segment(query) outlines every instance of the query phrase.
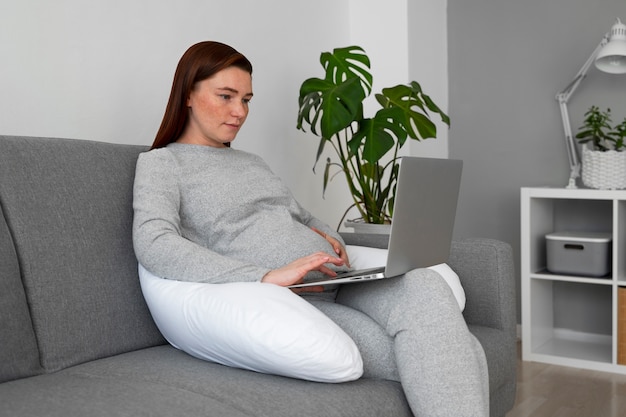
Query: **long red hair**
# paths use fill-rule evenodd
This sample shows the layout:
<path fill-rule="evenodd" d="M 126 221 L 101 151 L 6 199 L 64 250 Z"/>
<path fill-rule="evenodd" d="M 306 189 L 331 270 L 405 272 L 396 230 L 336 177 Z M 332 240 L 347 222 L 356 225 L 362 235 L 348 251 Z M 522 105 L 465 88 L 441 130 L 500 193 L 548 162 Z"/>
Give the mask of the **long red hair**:
<path fill-rule="evenodd" d="M 187 100 L 196 83 L 209 78 L 221 70 L 234 66 L 243 69 L 252 75 L 252 66 L 250 62 L 245 56 L 226 44 L 213 41 L 204 41 L 191 46 L 183 55 L 178 64 L 175 74 L 170 95 L 162 122 L 152 145 L 152 149 L 164 147 L 178 139 L 182 134 L 187 124 L 189 116 L 187 105 Z"/>

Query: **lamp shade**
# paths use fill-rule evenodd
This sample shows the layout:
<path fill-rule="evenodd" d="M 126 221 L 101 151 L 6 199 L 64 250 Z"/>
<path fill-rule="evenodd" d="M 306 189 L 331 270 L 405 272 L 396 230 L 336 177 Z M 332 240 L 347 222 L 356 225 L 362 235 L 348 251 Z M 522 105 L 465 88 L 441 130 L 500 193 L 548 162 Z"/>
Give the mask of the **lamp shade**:
<path fill-rule="evenodd" d="M 626 73 L 626 26 L 618 18 L 611 30 L 608 42 L 600 50 L 595 60 L 595 64 L 598 69 L 606 73 L 619 74 Z"/>

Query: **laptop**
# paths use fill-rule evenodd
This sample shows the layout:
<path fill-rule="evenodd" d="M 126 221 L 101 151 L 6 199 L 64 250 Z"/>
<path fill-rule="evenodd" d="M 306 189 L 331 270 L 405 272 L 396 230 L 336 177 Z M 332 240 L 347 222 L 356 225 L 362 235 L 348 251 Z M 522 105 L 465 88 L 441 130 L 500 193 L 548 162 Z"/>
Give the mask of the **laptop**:
<path fill-rule="evenodd" d="M 404 274 L 413 269 L 433 266 L 447 261 L 449 256 L 458 200 L 463 162 L 459 160 L 415 157 L 402 157 L 398 179 L 393 219 L 391 225 L 386 266 L 346 272 L 333 277 L 326 277 L 297 284 L 291 285 L 290 288 L 324 285 L 353 283 L 395 277 Z"/>

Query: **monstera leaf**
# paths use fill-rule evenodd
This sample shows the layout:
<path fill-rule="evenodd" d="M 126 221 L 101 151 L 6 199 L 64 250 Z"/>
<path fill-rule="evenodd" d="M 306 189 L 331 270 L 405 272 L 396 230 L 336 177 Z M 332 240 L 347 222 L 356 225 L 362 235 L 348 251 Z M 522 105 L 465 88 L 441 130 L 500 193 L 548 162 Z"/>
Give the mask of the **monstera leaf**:
<path fill-rule="evenodd" d="M 332 54 L 327 52 L 321 54 L 320 61 L 326 72 L 325 79 L 337 85 L 351 78 L 359 78 L 365 97 L 371 93 L 373 77 L 370 73 L 370 61 L 363 49 L 357 46 L 350 47 L 334 49 Z"/>
<path fill-rule="evenodd" d="M 428 116 L 428 110 L 434 113 L 440 114 L 442 121 L 449 125 L 449 119 L 430 98 L 422 92 L 421 86 L 417 82 L 413 81 L 410 85 L 398 85 L 394 87 L 382 89 L 382 94 L 376 94 L 376 99 L 383 108 L 393 108 L 400 109 L 400 112 L 394 112 L 390 114 L 394 123 L 401 125 L 411 138 L 418 140 L 436 137 L 436 127 Z"/>
<path fill-rule="evenodd" d="M 362 90 L 359 86 L 359 79 L 351 78 L 338 85 L 328 81 L 316 78 L 312 78 L 305 81 L 301 86 L 299 103 L 300 107 L 298 119 L 298 128 L 303 130 L 303 120 L 307 123 L 313 133 L 326 139 L 330 138 L 350 125 L 362 112 L 362 102 L 365 97 Z"/>
<path fill-rule="evenodd" d="M 354 121 L 362 117 L 362 102 L 370 94 L 373 78 L 369 72 L 369 59 L 361 48 L 353 46 L 345 48 L 337 48 L 331 53 L 322 53 L 320 61 L 325 70 L 325 79 L 313 78 L 305 80 L 301 86 L 299 100 L 298 129 L 304 130 L 303 122 L 309 125 L 313 133 L 326 139 L 330 138 L 347 127 Z"/>
<path fill-rule="evenodd" d="M 376 114 L 374 118 L 361 120 L 357 131 L 348 143 L 348 146 L 352 154 L 356 154 L 362 146 L 362 158 L 367 161 L 372 162 L 377 162 L 389 151 L 396 146 L 396 141 L 400 142 L 400 146 L 404 145 L 407 135 L 407 131 L 396 121 L 404 117 L 402 109 L 394 108 L 380 109 Z"/>

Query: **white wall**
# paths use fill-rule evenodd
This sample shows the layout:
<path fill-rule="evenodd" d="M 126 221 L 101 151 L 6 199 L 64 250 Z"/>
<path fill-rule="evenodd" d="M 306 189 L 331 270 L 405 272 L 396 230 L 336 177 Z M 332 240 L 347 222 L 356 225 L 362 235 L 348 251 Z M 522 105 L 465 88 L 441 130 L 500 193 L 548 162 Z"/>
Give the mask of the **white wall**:
<path fill-rule="evenodd" d="M 439 22 L 442 8 L 438 0 L 422 0 L 408 7 L 408 0 L 318 0 L 314 1 L 294 0 L 180 0 L 176 2 L 154 2 L 150 0 L 56 0 L 23 0 L 0 3 L 0 134 L 65 137 L 147 145 L 151 143 L 162 116 L 176 63 L 186 48 L 198 41 L 212 39 L 228 43 L 247 55 L 254 65 L 254 98 L 249 118 L 234 146 L 261 154 L 291 188 L 299 201 L 316 215 L 334 226 L 349 202 L 342 180 L 336 182 L 324 201 L 321 197 L 322 176 L 311 171 L 318 138 L 296 131 L 297 97 L 300 83 L 308 77 L 320 76 L 319 53 L 355 43 L 365 48 L 373 62 L 376 90 L 388 85 L 409 81 L 408 63 L 410 54 L 428 53 L 430 42 L 415 44 L 408 51 L 409 12 L 414 13 L 415 4 L 420 4 L 419 22 L 434 12 Z M 438 60 L 433 85 L 426 87 L 440 104 L 447 97 L 447 70 Z M 439 30 L 445 39 L 445 24 Z"/>

